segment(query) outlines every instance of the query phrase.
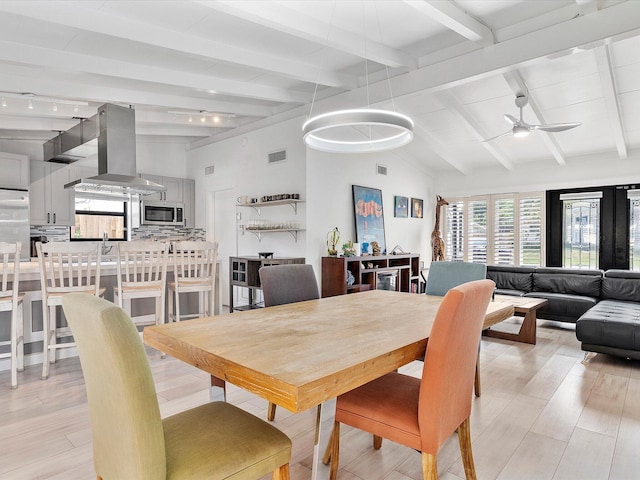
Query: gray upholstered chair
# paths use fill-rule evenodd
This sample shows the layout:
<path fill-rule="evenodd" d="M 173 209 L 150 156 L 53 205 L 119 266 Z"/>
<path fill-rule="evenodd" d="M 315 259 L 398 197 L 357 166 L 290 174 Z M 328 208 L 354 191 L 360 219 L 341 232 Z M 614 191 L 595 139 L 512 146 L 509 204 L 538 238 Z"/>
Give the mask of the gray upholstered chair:
<path fill-rule="evenodd" d="M 444 296 L 450 289 L 465 283 L 472 281 L 485 279 L 487 270 L 486 264 L 452 261 L 437 261 L 430 264 L 427 280 L 426 289 L 426 294 L 431 295 Z M 478 352 L 474 387 L 475 395 L 480 397 L 481 391 L 479 356 Z"/>
<path fill-rule="evenodd" d="M 93 438 L 94 464 L 98 479 L 137 479 L 141 480 L 188 479 L 258 479 L 271 472 L 273 480 L 288 480 L 291 449 L 291 441 L 285 434 L 269 424 L 226 402 L 211 402 L 161 420 L 154 383 L 143 345 L 133 321 L 120 307 L 95 296 L 77 293 L 66 295 L 61 301 L 77 345 L 86 384 Z"/>
<path fill-rule="evenodd" d="M 319 292 L 314 272 L 312 266 L 307 264 L 287 264 L 285 265 L 275 265 L 261 268 L 259 272 L 264 299 L 265 307 L 286 304 L 315 299 L 319 299 Z"/>
<path fill-rule="evenodd" d="M 319 291 L 312 265 L 304 264 L 286 264 L 262 267 L 259 271 L 260 280 L 263 292 L 265 308 L 266 307 L 311 300 L 319 298 Z M 267 417 L 271 422 L 275 417 L 276 405 L 270 402 Z"/>

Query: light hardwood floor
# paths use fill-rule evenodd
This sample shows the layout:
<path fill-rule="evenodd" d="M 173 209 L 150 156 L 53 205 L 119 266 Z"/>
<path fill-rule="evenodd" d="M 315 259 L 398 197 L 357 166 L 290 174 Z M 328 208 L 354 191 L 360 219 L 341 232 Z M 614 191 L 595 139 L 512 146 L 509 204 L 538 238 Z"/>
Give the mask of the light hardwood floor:
<path fill-rule="evenodd" d="M 540 321 L 536 346 L 500 340 L 483 339 L 481 354 L 483 396 L 473 400 L 471 427 L 475 462 L 479 480 L 557 479 L 562 480 L 639 479 L 640 472 L 640 363 L 601 355 L 594 356 L 586 366 L 580 363 L 583 357 L 572 326 Z M 59 361 L 52 367 L 49 380 L 41 382 L 39 365 L 29 367 L 19 376 L 19 388 L 11 391 L 9 372 L 0 372 L 0 479 L 93 479 L 91 439 L 85 391 L 79 361 L 73 358 Z M 345 426 L 342 430 L 339 480 L 421 480 L 420 455 L 413 450 L 385 441 L 380 451 L 371 449 L 371 436 Z M 163 417 L 208 401 L 207 375 L 172 358 L 161 359 L 157 352 L 148 350 Z M 293 439 L 291 479 L 309 480 L 315 416 L 314 410 L 295 415 L 278 408 L 275 424 Z M 441 480 L 458 480 L 464 477 L 456 439 L 452 437 L 443 447 L 438 457 Z M 262 418 L 266 416 L 267 402 L 230 385 L 229 401 Z M 415 362 L 403 368 L 404 373 L 419 375 L 422 364 Z"/>

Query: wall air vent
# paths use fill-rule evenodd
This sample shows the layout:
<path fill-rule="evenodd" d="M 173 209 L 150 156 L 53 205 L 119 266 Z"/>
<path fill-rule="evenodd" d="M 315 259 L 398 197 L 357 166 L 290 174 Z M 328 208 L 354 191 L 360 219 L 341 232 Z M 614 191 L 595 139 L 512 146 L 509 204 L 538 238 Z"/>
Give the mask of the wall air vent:
<path fill-rule="evenodd" d="M 377 174 L 382 175 L 387 175 L 387 166 L 381 165 L 382 164 L 377 164 Z"/>
<path fill-rule="evenodd" d="M 205 176 L 206 176 L 214 174 L 214 165 L 210 165 L 210 166 L 205 167 Z"/>
<path fill-rule="evenodd" d="M 272 164 L 281 162 L 286 161 L 287 156 L 286 154 L 286 150 L 282 150 L 274 152 L 268 154 L 268 164 Z"/>

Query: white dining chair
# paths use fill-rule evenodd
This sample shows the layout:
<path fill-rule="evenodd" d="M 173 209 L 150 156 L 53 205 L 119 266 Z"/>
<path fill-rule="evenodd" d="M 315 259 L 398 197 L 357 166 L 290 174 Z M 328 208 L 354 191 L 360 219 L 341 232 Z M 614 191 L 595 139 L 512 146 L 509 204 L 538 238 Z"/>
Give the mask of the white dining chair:
<path fill-rule="evenodd" d="M 23 300 L 24 294 L 19 293 L 19 282 L 20 262 L 21 242 L 13 243 L 0 242 L 0 260 L 2 264 L 2 270 L 0 274 L 0 312 L 11 312 L 10 321 L 10 337 L 8 341 L 1 341 L 0 345 L 10 345 L 10 352 L 0 354 L 0 358 L 10 358 L 11 382 L 11 388 L 17 388 L 17 371 L 22 371 L 24 367 Z"/>

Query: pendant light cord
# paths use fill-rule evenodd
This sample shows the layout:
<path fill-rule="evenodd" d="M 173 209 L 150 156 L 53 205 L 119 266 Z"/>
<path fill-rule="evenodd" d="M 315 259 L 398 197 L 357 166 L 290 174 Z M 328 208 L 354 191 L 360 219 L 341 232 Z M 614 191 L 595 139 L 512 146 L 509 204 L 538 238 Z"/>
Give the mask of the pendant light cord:
<path fill-rule="evenodd" d="M 325 39 L 325 49 L 329 49 L 328 45 L 331 31 L 335 14 L 337 0 L 333 2 L 333 6 L 328 29 L 327 35 Z M 316 80 L 311 104 L 308 118 L 311 118 L 314 105 L 317 94 L 319 82 L 318 81 L 319 76 L 321 67 L 319 67 L 316 74 Z M 327 56 L 327 52 L 325 50 L 325 57 Z"/>

